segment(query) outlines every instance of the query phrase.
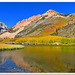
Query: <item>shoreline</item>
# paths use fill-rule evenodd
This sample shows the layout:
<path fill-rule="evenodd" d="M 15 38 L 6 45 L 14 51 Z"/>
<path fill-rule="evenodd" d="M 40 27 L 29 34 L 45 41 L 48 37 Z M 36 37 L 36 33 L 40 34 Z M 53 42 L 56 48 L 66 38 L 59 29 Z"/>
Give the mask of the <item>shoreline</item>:
<path fill-rule="evenodd" d="M 75 46 L 75 45 L 31 45 L 19 44 L 15 44 L 18 45 L 29 46 Z"/>
<path fill-rule="evenodd" d="M 5 44 L 16 45 L 29 46 L 75 46 L 75 45 L 62 45 L 58 44 L 60 45 L 54 44 L 26 44 L 28 45 L 24 44 L 13 43 L 9 43 L 5 42 L 6 43 L 2 43 L 0 44 Z"/>

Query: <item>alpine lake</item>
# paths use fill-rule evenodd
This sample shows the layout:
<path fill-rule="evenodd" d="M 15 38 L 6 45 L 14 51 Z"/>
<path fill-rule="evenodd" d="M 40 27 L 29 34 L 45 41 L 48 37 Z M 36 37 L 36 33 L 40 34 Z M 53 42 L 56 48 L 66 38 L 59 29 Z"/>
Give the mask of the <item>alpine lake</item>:
<path fill-rule="evenodd" d="M 4 51 L 0 51 L 0 73 L 69 73 L 73 72 L 71 73 L 75 72 L 75 46 L 25 46 L 25 48 L 24 49 Z"/>

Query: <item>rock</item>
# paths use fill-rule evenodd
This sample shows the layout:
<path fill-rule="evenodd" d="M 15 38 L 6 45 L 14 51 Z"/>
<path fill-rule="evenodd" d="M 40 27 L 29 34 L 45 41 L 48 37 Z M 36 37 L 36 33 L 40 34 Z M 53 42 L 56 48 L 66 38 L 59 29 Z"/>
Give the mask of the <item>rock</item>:
<path fill-rule="evenodd" d="M 7 30 L 9 28 L 2 22 L 0 22 L 0 34 Z"/>

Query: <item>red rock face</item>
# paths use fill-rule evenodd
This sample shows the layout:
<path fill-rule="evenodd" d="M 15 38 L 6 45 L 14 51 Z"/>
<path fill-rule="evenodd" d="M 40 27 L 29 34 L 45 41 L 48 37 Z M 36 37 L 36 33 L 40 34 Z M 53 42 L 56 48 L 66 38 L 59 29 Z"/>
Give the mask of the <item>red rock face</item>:
<path fill-rule="evenodd" d="M 11 27 L 15 29 L 26 26 L 27 25 L 32 21 L 36 19 L 41 16 L 40 14 L 36 16 L 33 16 L 25 20 L 24 18 L 21 22 L 20 20 L 15 26 Z"/>
<path fill-rule="evenodd" d="M 25 20 L 24 18 L 23 20 L 18 22 L 15 26 L 12 27 L 13 29 L 14 30 L 18 28 L 19 28 L 23 27 L 27 25 L 32 21 L 36 19 L 41 16 L 39 13 L 37 16 L 34 16 L 30 17 L 27 19 Z M 56 15 L 57 15 L 57 12 L 53 10 L 48 10 L 47 12 L 42 15 L 47 15 L 48 15 L 46 18 Z"/>
<path fill-rule="evenodd" d="M 17 34 L 21 31 L 23 30 L 24 26 L 28 25 L 30 22 L 36 19 L 41 16 L 40 14 L 36 16 L 33 16 L 25 20 L 24 18 L 23 20 L 18 22 L 15 26 L 12 27 L 13 29 L 14 30 L 18 28 L 19 28 L 19 30 L 13 33 L 5 32 L 4 34 L 0 35 L 0 38 L 14 38 L 16 34 Z"/>

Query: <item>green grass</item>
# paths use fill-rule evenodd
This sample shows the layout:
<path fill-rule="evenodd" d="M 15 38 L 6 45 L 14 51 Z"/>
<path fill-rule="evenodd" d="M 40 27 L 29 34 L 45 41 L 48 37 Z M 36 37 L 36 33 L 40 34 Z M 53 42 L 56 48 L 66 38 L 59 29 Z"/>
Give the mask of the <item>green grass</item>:
<path fill-rule="evenodd" d="M 0 50 L 10 50 L 21 49 L 25 47 L 21 45 L 16 45 L 4 44 L 0 44 Z"/>

